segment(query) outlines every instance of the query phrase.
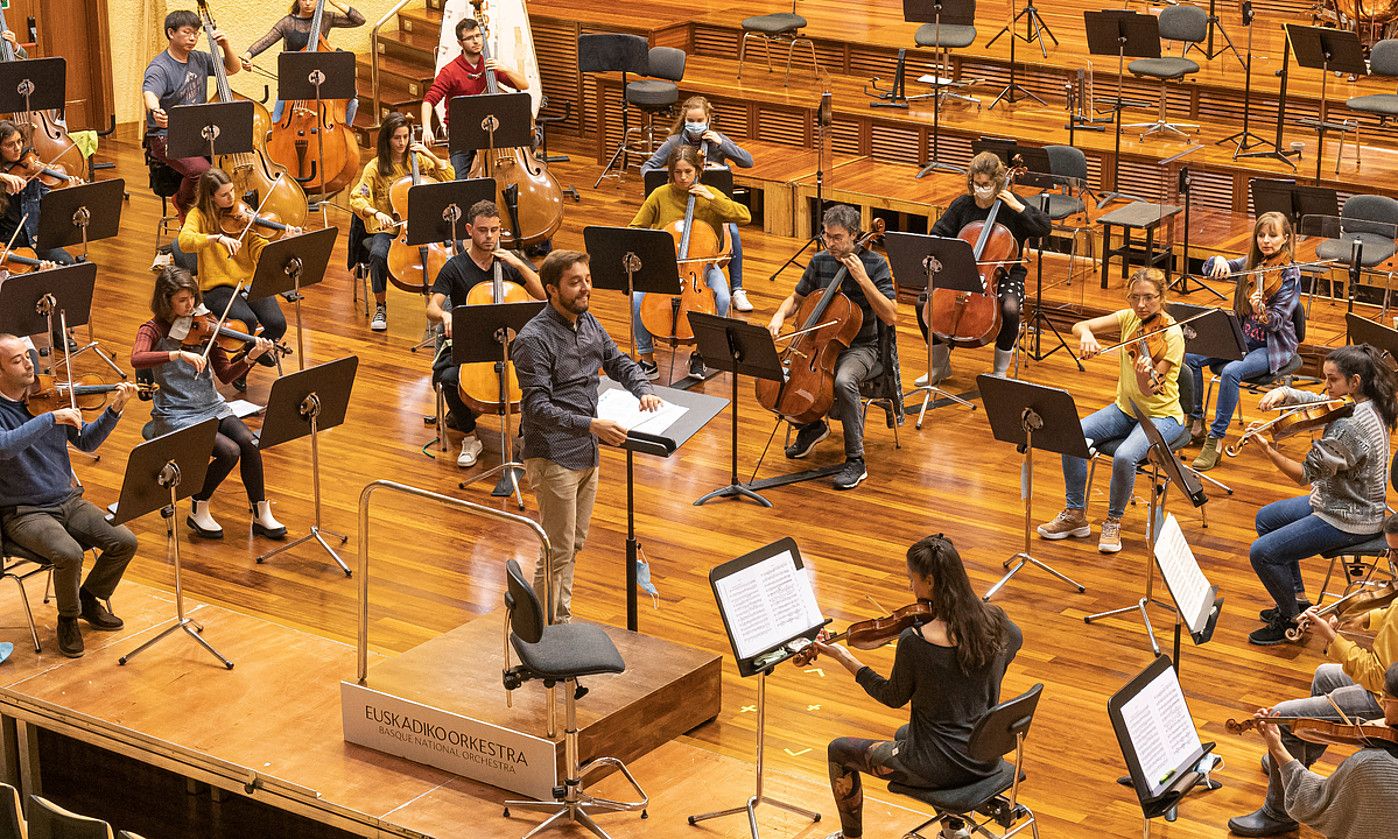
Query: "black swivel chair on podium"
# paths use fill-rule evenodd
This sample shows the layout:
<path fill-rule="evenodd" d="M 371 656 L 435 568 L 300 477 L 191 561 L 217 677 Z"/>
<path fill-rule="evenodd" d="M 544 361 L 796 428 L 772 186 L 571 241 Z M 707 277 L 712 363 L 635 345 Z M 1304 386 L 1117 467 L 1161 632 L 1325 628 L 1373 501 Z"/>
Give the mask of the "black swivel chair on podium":
<path fill-rule="evenodd" d="M 969 836 L 973 833 L 994 838 L 1018 834 L 1027 826 L 1038 837 L 1037 821 L 1031 809 L 1017 800 L 1018 787 L 1025 775 L 1022 769 L 1024 745 L 1043 687 L 1038 683 L 1023 694 L 989 709 L 973 729 L 968 746 L 969 757 L 982 762 L 1000 761 L 995 774 L 984 780 L 963 787 L 947 789 L 929 789 L 889 783 L 890 792 L 913 798 L 933 808 L 936 815 L 904 835 L 922 839 L 921 829 L 937 824 L 941 829 L 935 836 Z M 996 834 L 987 829 L 993 822 L 1006 833 Z M 907 737 L 907 726 L 903 726 L 895 737 Z M 1014 755 L 1013 763 L 1003 758 L 1012 751 Z M 975 814 L 981 814 L 986 818 L 979 822 Z"/>
<path fill-rule="evenodd" d="M 543 606 L 515 559 L 507 562 L 506 615 L 509 643 L 522 663 L 512 668 L 506 655 L 505 688 L 511 691 L 530 679 L 541 679 L 547 688 L 562 683 L 566 703 L 565 748 L 567 757 L 566 776 L 562 786 L 555 788 L 553 801 L 505 801 L 504 814 L 508 818 L 511 808 L 552 813 L 546 821 L 534 829 L 530 835 L 555 822 L 575 821 L 600 836 L 607 836 L 593 821 L 587 810 L 619 812 L 641 810 L 644 819 L 648 798 L 622 761 L 610 756 L 590 758 L 583 767 L 579 754 L 576 709 L 576 681 L 583 676 L 623 673 L 626 665 L 607 633 L 598 625 L 579 621 L 548 625 Z M 636 802 L 622 802 L 590 796 L 584 790 L 583 779 L 590 770 L 606 764 L 620 771 L 642 799 Z"/>
<path fill-rule="evenodd" d="M 740 41 L 738 79 L 742 79 L 747 49 L 750 40 L 760 41 L 765 49 L 768 72 L 773 72 L 771 57 L 772 44 L 786 44 L 787 58 L 784 86 L 789 85 L 793 51 L 799 45 L 810 49 L 812 76 L 819 76 L 820 68 L 813 42 L 800 31 L 807 25 L 807 20 L 795 12 L 797 0 L 793 0 L 791 13 L 776 13 L 747 17 L 740 22 L 743 33 Z"/>
<path fill-rule="evenodd" d="M 1190 123 L 1170 123 L 1167 113 L 1170 82 L 1198 72 L 1201 68 L 1195 61 L 1182 57 L 1162 56 L 1158 58 L 1133 59 L 1127 66 L 1128 71 L 1139 78 L 1155 78 L 1161 82 L 1159 116 L 1155 122 L 1122 125 L 1122 129 L 1145 129 L 1141 135 L 1142 139 L 1158 133 L 1170 133 L 1186 138 L 1185 127 L 1198 132 L 1200 126 Z M 1183 42 L 1184 50 L 1207 39 L 1208 19 L 1205 10 L 1194 6 L 1180 5 L 1164 8 L 1159 15 L 1159 32 L 1162 40 Z"/>
<path fill-rule="evenodd" d="M 1398 118 L 1398 93 L 1368 95 L 1350 98 L 1346 102 L 1346 107 L 1353 110 L 1378 116 L 1380 128 L 1386 127 L 1389 120 Z M 1398 77 L 1398 37 L 1380 41 L 1372 47 L 1370 55 L 1370 74 L 1376 76 Z M 1357 168 L 1361 163 L 1362 145 L 1356 129 L 1355 154 Z"/>

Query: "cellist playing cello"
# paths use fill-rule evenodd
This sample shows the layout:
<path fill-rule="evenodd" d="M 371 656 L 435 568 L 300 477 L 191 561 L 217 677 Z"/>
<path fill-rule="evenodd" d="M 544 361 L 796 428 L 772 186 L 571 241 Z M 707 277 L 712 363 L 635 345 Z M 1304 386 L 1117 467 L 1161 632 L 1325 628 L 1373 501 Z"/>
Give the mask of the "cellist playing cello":
<path fill-rule="evenodd" d="M 879 374 L 881 366 L 878 349 L 878 321 L 892 327 L 897 321 L 896 293 L 888 263 L 883 256 L 869 249 L 856 251 L 860 213 L 850 205 L 835 205 L 826 210 L 822 218 L 822 234 L 826 249 L 813 255 L 794 290 L 779 306 L 768 326 L 772 334 L 779 338 L 786 319 L 796 314 L 807 296 L 831 286 L 842 268 L 848 271 L 841 290 L 863 314 L 862 326 L 851 344 L 840 353 L 836 362 L 834 381 L 834 401 L 830 416 L 841 421 L 846 457 L 845 467 L 832 478 L 835 489 L 852 489 L 868 477 L 863 448 L 863 416 L 859 385 Z M 787 458 L 802 458 L 830 434 L 828 422 L 823 419 L 799 427 L 794 442 L 784 450 Z"/>

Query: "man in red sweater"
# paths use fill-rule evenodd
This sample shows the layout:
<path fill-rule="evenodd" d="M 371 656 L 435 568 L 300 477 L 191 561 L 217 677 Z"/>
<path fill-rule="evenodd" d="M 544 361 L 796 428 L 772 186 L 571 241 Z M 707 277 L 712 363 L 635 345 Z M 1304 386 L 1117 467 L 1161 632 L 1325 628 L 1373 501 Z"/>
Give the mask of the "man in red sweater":
<path fill-rule="evenodd" d="M 437 104 L 457 96 L 480 94 L 486 92 L 485 70 L 495 71 L 498 80 L 518 91 L 528 89 L 528 80 L 522 73 L 501 64 L 493 58 L 483 58 L 484 34 L 475 18 L 465 17 L 458 22 L 455 31 L 462 53 L 443 67 L 424 97 L 421 107 L 421 120 L 424 144 L 431 145 L 434 141 L 432 127 L 432 113 Z M 476 154 L 475 150 L 452 152 L 450 160 L 458 179 L 467 179 Z M 445 129 L 450 129 L 445 118 L 441 121 Z"/>

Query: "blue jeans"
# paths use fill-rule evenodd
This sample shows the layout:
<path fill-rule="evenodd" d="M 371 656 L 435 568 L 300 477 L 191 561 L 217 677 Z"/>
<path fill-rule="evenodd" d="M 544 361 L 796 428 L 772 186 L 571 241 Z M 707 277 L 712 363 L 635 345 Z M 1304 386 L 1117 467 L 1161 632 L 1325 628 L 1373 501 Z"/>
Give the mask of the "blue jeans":
<path fill-rule="evenodd" d="M 1112 457 L 1112 472 L 1109 491 L 1108 513 L 1110 518 L 1121 519 L 1134 487 L 1137 466 L 1148 454 L 1149 442 L 1135 418 L 1121 411 L 1114 403 L 1094 413 L 1082 421 L 1082 432 L 1097 446 L 1109 441 L 1122 440 Z M 1087 460 L 1063 454 L 1062 461 L 1067 509 L 1086 510 L 1085 488 L 1087 475 Z M 1151 420 L 1166 441 L 1173 441 L 1180 435 L 1182 427 L 1172 416 Z"/>
<path fill-rule="evenodd" d="M 469 178 L 470 169 L 477 155 L 477 150 L 471 149 L 451 153 L 450 158 L 450 163 L 454 171 L 456 180 L 464 180 Z M 501 207 L 502 213 L 505 208 Z"/>
<path fill-rule="evenodd" d="M 1185 361 L 1194 380 L 1194 404 L 1190 406 L 1189 414 L 1190 418 L 1203 418 L 1202 401 L 1205 393 L 1203 371 L 1206 366 L 1220 375 L 1214 419 L 1209 429 L 1209 436 L 1218 439 L 1224 438 L 1239 401 L 1240 381 L 1266 375 L 1270 370 L 1268 352 L 1265 347 L 1248 351 L 1242 360 L 1227 361 L 1186 352 Z"/>
<path fill-rule="evenodd" d="M 738 225 L 730 222 L 727 226 L 727 232 L 731 242 L 731 257 L 728 267 L 728 274 L 732 290 L 738 290 L 743 288 L 743 273 L 742 266 L 743 262 L 741 238 Z"/>
<path fill-rule="evenodd" d="M 1376 534 L 1354 534 L 1337 529 L 1314 514 L 1311 509 L 1309 495 L 1279 501 L 1263 506 L 1256 515 L 1255 526 L 1258 537 L 1250 546 L 1250 562 L 1283 617 L 1294 618 L 1298 613 L 1296 600 L 1305 593 L 1299 567 L 1299 560 L 1321 553 L 1361 543 L 1373 538 Z"/>
<path fill-rule="evenodd" d="M 634 332 L 637 354 L 648 355 L 654 353 L 654 343 L 652 335 L 641 320 L 641 302 L 645 295 L 641 293 L 634 293 L 632 311 Z M 710 266 L 706 276 L 706 284 L 713 291 L 717 314 L 721 316 L 727 316 L 730 306 L 730 293 L 728 284 L 722 271 L 715 267 Z"/>

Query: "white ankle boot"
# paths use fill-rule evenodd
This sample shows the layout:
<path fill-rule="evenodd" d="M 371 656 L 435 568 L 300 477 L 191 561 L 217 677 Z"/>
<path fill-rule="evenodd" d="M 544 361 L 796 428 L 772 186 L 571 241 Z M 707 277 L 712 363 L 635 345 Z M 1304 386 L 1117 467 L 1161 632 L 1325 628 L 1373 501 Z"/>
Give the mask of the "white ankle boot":
<path fill-rule="evenodd" d="M 1014 350 L 1002 350 L 997 347 L 994 351 L 993 375 L 1001 377 L 1005 376 L 1009 369 L 1014 356 Z"/>
<path fill-rule="evenodd" d="M 207 538 L 222 538 L 223 530 L 221 526 L 210 514 L 208 501 L 193 500 L 190 514 L 187 518 L 187 524 L 200 536 Z"/>
<path fill-rule="evenodd" d="M 931 385 L 936 386 L 949 377 L 951 373 L 950 360 L 951 345 L 945 344 L 934 344 L 931 349 L 931 358 L 932 364 L 929 379 Z"/>
<path fill-rule="evenodd" d="M 277 539 L 284 538 L 287 532 L 285 526 L 275 519 L 271 513 L 270 502 L 266 500 L 256 502 L 253 512 L 254 516 L 252 525 L 253 533 L 270 538 Z"/>

